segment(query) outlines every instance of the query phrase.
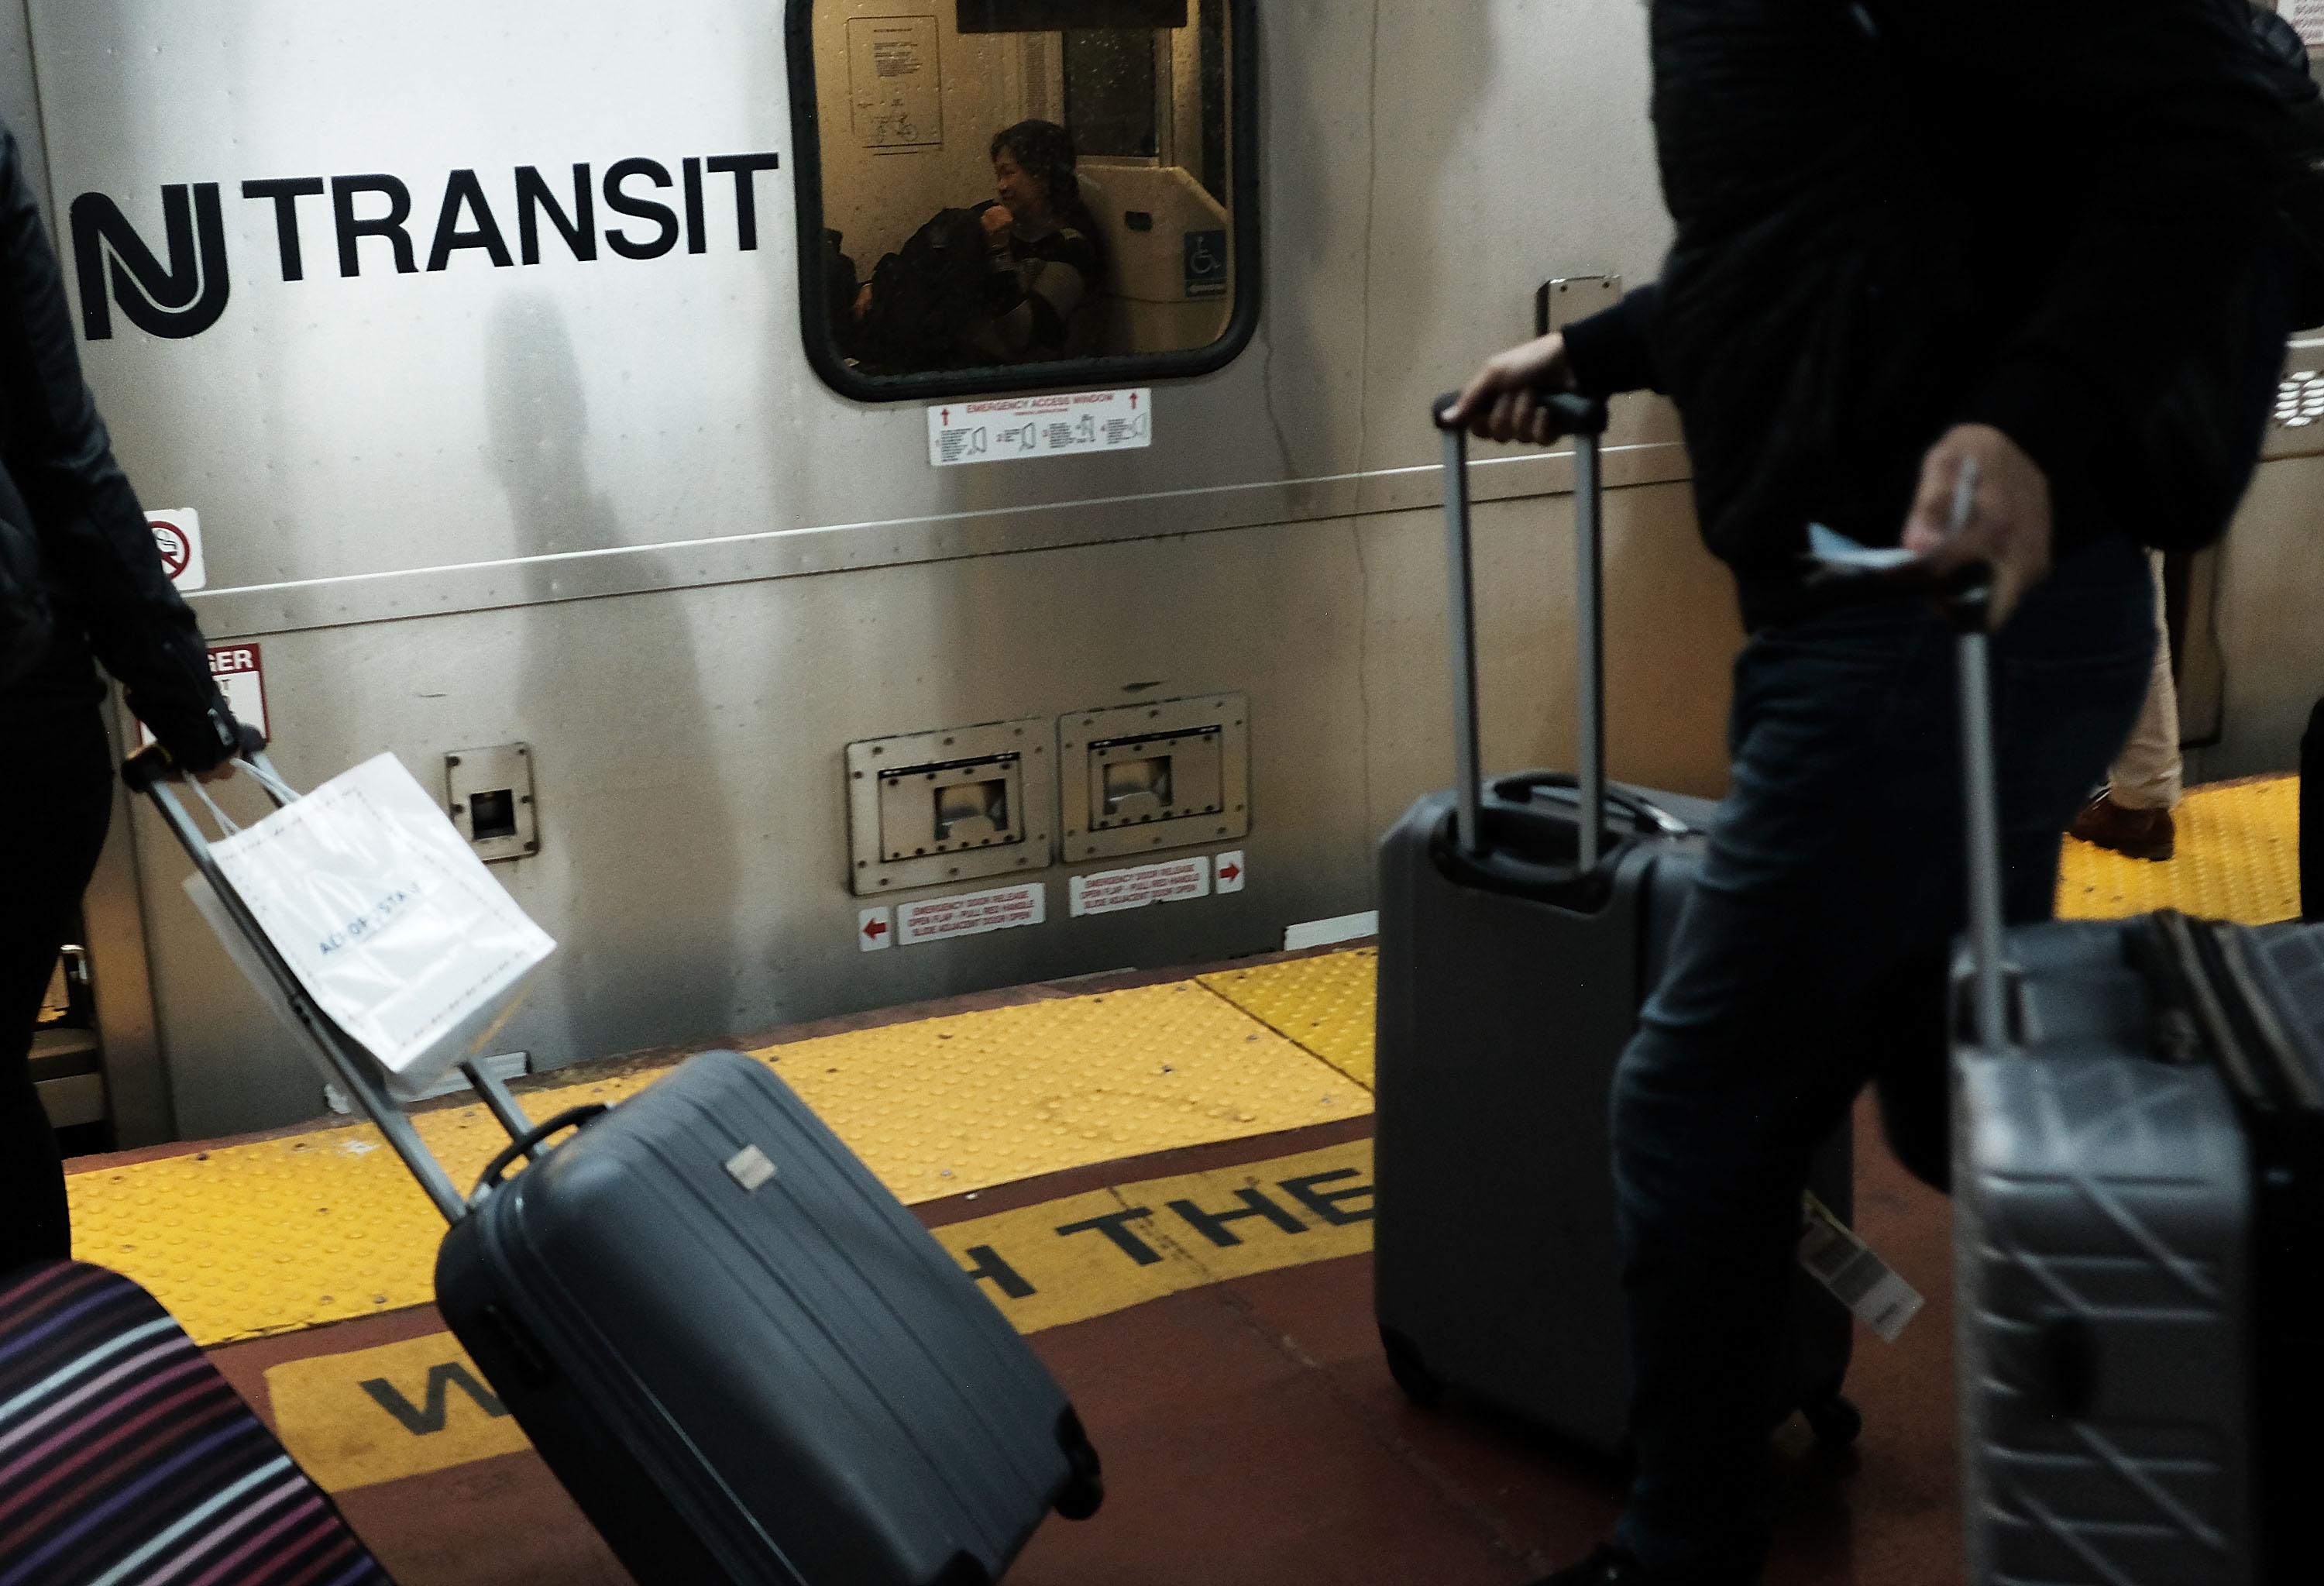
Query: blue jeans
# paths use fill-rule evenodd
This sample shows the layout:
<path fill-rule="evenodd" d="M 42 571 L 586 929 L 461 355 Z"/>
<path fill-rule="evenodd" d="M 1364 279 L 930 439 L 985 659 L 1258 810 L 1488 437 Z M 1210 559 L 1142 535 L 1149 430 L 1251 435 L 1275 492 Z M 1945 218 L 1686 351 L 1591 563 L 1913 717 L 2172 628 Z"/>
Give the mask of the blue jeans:
<path fill-rule="evenodd" d="M 1966 921 L 1963 812 L 1952 639 L 1919 600 L 1896 597 L 1844 608 L 1757 634 L 1738 660 L 1730 734 L 1732 788 L 1678 927 L 1669 968 L 1617 1071 L 1611 1118 L 1635 1390 L 1630 1412 L 1637 1471 L 1618 1535 L 1659 1581 L 1720 1586 L 1756 1581 L 1768 1545 L 1767 1433 L 1784 1408 L 1776 1378 L 1808 1158 L 1868 1080 L 1878 1081 L 1890 1141 L 1911 1169 L 1941 1187 L 1948 1160 L 1946 974 L 1950 943 Z M 2145 558 L 2126 540 L 2079 551 L 2032 593 L 1994 645 L 2007 914 L 2014 922 L 2050 917 L 2061 830 L 2121 745 L 2142 703 L 2157 635 Z"/>

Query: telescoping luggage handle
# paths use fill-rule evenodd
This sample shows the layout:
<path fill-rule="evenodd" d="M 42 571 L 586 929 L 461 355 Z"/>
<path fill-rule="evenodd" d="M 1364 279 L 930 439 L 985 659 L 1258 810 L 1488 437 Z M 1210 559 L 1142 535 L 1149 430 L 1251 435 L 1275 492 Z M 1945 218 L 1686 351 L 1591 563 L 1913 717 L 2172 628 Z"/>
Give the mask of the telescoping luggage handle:
<path fill-rule="evenodd" d="M 2004 975 L 2003 868 L 1999 828 L 1997 760 L 1991 704 L 1988 635 L 1993 586 L 1991 567 L 1978 562 L 1962 567 L 1947 582 L 1941 604 L 1956 639 L 1956 666 L 1963 756 L 1974 1028 L 1978 1047 L 1997 1054 L 2010 1043 Z M 1966 514 L 1957 504 L 1956 519 Z"/>
<path fill-rule="evenodd" d="M 1579 750 L 1577 760 L 1579 871 L 1586 876 L 1599 867 L 1607 798 L 1604 767 L 1600 439 L 1609 420 L 1604 400 L 1563 392 L 1536 393 L 1561 434 L 1574 439 L 1575 582 L 1577 616 Z M 1466 430 L 1445 420 L 1460 393 L 1442 395 L 1433 405 L 1432 415 L 1443 437 L 1457 765 L 1458 844 L 1466 854 L 1481 859 L 1486 848 L 1481 825 L 1482 781 Z"/>
<path fill-rule="evenodd" d="M 386 1091 L 368 1054 L 321 1009 L 286 964 L 215 860 L 207 837 L 167 779 L 173 769 L 166 753 L 157 744 L 126 761 L 122 772 L 127 787 L 151 798 L 273 982 L 333 1074 L 384 1136 L 447 1222 L 457 1223 L 471 1206 Z M 459 1067 L 514 1143 L 494 1164 L 493 1184 L 518 1153 L 535 1156 L 541 1139 L 570 1117 L 536 1130 L 513 1094 L 499 1078 L 469 1061 Z M 239 756 L 279 809 L 298 798 L 264 754 L 265 738 L 245 723 Z"/>

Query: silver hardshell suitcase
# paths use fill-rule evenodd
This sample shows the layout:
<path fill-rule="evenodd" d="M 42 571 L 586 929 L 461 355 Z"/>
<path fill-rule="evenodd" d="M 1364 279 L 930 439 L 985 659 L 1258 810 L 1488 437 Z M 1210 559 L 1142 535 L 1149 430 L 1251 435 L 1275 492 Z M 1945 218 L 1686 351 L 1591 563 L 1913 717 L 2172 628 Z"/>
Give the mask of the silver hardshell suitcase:
<path fill-rule="evenodd" d="M 2323 1580 L 2313 1508 L 2319 1469 L 2319 1195 L 2324 1127 L 2324 931 L 2294 926 L 2250 930 L 2163 914 L 2113 922 L 2056 922 L 2002 931 L 1990 705 L 1979 612 L 1961 614 L 1962 712 L 1970 795 L 1971 934 L 1956 971 L 1953 1148 L 1960 1426 L 1969 1580 L 2019 1586 L 2237 1586 Z"/>

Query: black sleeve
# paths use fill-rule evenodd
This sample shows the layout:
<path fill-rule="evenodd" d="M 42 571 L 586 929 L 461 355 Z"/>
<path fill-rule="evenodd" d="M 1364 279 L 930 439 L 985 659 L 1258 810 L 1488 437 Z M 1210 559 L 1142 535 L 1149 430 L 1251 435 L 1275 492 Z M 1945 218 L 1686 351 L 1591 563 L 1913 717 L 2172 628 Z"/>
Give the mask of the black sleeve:
<path fill-rule="evenodd" d="M 2270 189 L 2284 178 L 2292 130 L 2262 75 L 2242 7 L 2155 0 L 1952 0 L 1921 9 L 1919 45 L 1933 76 L 1992 124 L 2047 129 L 2046 144 L 1995 152 L 2054 175 L 2069 230 L 2047 291 L 1957 416 L 2007 432 L 2055 480 L 2084 472 L 2110 438 L 2138 433 L 2171 390 L 2221 345 L 2240 345 L 2253 294 L 2243 285 L 2280 267 Z"/>
<path fill-rule="evenodd" d="M 1640 390 L 1661 390 L 1654 359 L 1650 332 L 1660 295 L 1659 283 L 1651 282 L 1629 291 L 1617 305 L 1563 327 L 1566 355 L 1579 391 L 1599 396 Z"/>
<path fill-rule="evenodd" d="M 61 280 L 13 135 L 0 126 L 0 420 L 5 427 L 0 455 L 25 504 L 45 562 L 78 598 L 92 647 L 106 669 L 126 686 L 132 707 L 181 764 L 202 770 L 225 759 L 232 742 L 231 719 L 208 673 L 206 645 L 189 609 L 167 579 L 143 508 L 110 451 L 109 438 L 81 374 Z"/>

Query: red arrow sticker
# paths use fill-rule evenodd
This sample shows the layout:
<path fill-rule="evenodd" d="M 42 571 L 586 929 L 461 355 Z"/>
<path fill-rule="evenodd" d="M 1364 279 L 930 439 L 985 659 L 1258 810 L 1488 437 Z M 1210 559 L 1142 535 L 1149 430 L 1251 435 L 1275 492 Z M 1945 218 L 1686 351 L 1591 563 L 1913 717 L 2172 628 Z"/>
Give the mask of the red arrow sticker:
<path fill-rule="evenodd" d="M 857 943 L 860 951 L 870 952 L 885 950 L 893 946 L 893 931 L 890 910 L 886 906 L 859 910 L 859 932 Z"/>
<path fill-rule="evenodd" d="M 1222 894 L 1239 892 L 1244 889 L 1247 879 L 1247 869 L 1241 851 L 1229 851 L 1214 856 L 1215 892 Z"/>

